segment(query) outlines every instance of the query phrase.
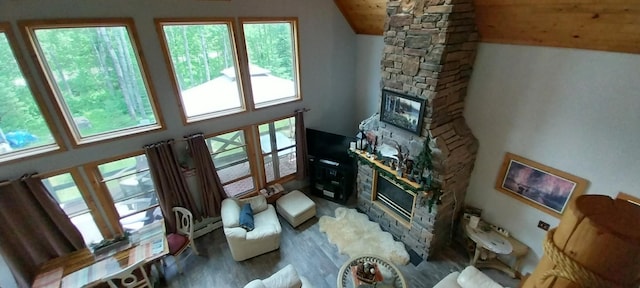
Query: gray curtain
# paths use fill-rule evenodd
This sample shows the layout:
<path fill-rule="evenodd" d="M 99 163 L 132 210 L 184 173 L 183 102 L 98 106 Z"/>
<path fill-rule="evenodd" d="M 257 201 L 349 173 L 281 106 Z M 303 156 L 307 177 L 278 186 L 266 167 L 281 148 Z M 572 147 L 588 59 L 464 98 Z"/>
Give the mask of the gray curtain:
<path fill-rule="evenodd" d="M 183 207 L 191 211 L 195 219 L 200 219 L 202 216 L 189 190 L 178 161 L 173 149 L 173 141 L 164 141 L 158 143 L 145 146 L 145 152 L 149 164 L 149 168 L 155 184 L 160 207 L 164 216 L 168 231 L 175 232 L 176 227 L 174 214 L 172 208 L 178 206 Z"/>
<path fill-rule="evenodd" d="M 297 167 L 297 174 L 296 178 L 300 181 L 308 176 L 308 156 L 307 151 L 306 132 L 303 115 L 308 110 L 304 109 L 299 110 L 295 111 L 296 141 L 296 158 L 298 166 Z"/>
<path fill-rule="evenodd" d="M 59 205 L 47 190 L 39 178 L 35 177 L 25 176 L 23 178 L 0 186 L 0 222 L 2 226 L 0 230 L 0 248 L 4 257 L 16 280 L 17 284 L 21 287 L 29 287 L 37 273 L 39 267 L 44 263 L 49 260 L 86 247 L 82 236 Z"/>
<path fill-rule="evenodd" d="M 226 197 L 222 184 L 214 166 L 208 147 L 202 134 L 197 134 L 186 137 L 186 138 L 195 169 L 197 179 L 202 196 L 203 210 L 204 217 L 215 217 L 220 216 L 220 211 L 221 203 Z"/>

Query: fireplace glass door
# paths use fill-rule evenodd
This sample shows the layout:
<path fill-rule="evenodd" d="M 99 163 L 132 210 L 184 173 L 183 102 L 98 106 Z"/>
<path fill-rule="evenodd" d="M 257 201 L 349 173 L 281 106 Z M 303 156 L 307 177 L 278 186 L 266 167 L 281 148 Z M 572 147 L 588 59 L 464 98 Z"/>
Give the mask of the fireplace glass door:
<path fill-rule="evenodd" d="M 410 222 L 415 199 L 415 194 L 412 193 L 401 188 L 390 179 L 384 176 L 378 175 L 377 180 L 375 197 L 374 201 L 378 202 L 390 210 L 398 216 L 408 222 Z"/>

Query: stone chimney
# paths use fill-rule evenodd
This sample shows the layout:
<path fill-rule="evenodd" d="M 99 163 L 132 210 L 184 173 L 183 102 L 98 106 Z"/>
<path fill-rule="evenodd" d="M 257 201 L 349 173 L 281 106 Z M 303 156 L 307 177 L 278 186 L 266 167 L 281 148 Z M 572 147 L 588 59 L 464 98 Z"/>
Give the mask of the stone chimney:
<path fill-rule="evenodd" d="M 391 1 L 387 3 L 387 18 L 384 35 L 384 54 L 382 60 L 381 88 L 427 100 L 423 126 L 419 136 L 402 130 L 383 122 L 371 126 L 382 143 L 399 143 L 409 149 L 411 155 L 416 155 L 415 150 L 422 150 L 421 145 L 428 136 L 431 140 L 428 144 L 431 149 L 434 168 L 431 172 L 433 179 L 441 184 L 443 194 L 436 205 L 430 209 L 419 204 L 425 202 L 427 195 L 418 193 L 410 224 L 402 223 L 375 204 L 372 190 L 375 185 L 374 168 L 359 163 L 358 178 L 358 207 L 381 225 L 383 229 L 390 232 L 424 258 L 431 256 L 450 241 L 454 222 L 463 205 L 478 146 L 478 142 L 469 129 L 463 116 L 464 102 L 476 52 L 478 37 L 472 0 L 420 0 L 414 1 Z"/>

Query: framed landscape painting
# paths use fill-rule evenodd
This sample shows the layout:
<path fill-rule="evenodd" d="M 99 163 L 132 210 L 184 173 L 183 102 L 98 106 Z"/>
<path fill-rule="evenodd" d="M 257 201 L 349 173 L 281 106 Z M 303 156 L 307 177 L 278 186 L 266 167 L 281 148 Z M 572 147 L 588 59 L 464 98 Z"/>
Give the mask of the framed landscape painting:
<path fill-rule="evenodd" d="M 495 188 L 500 191 L 506 194 L 556 217 L 560 217 L 570 202 L 583 193 L 586 188 L 588 181 L 584 179 L 511 153 L 506 153 L 504 160 L 498 175 Z"/>
<path fill-rule="evenodd" d="M 421 127 L 423 122 L 424 112 L 425 100 L 417 97 L 410 96 L 387 90 L 382 90 L 382 96 L 380 118 L 381 121 L 411 132 L 419 135 L 421 131 Z"/>
<path fill-rule="evenodd" d="M 623 192 L 619 192 L 616 198 L 628 201 L 637 205 L 640 205 L 640 198 L 639 198 Z"/>

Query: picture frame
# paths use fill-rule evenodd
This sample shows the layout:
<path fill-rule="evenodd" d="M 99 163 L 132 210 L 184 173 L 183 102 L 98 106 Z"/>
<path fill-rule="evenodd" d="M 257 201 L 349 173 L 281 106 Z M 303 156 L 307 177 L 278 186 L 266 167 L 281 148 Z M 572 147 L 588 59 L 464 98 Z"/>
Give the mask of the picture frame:
<path fill-rule="evenodd" d="M 420 135 L 422 127 L 425 107 L 425 99 L 419 98 L 384 89 L 383 88 L 380 115 L 380 121 L 387 123 L 404 130 Z"/>
<path fill-rule="evenodd" d="M 570 203 L 574 201 L 576 197 L 583 194 L 588 184 L 587 180 L 511 153 L 506 152 L 505 156 L 497 177 L 495 188 L 499 191 L 504 193 L 520 201 L 558 218 L 562 215 Z"/>
<path fill-rule="evenodd" d="M 628 201 L 637 205 L 640 205 L 640 198 L 636 197 L 624 192 L 619 192 L 617 196 L 616 195 L 616 199 L 620 199 Z"/>

